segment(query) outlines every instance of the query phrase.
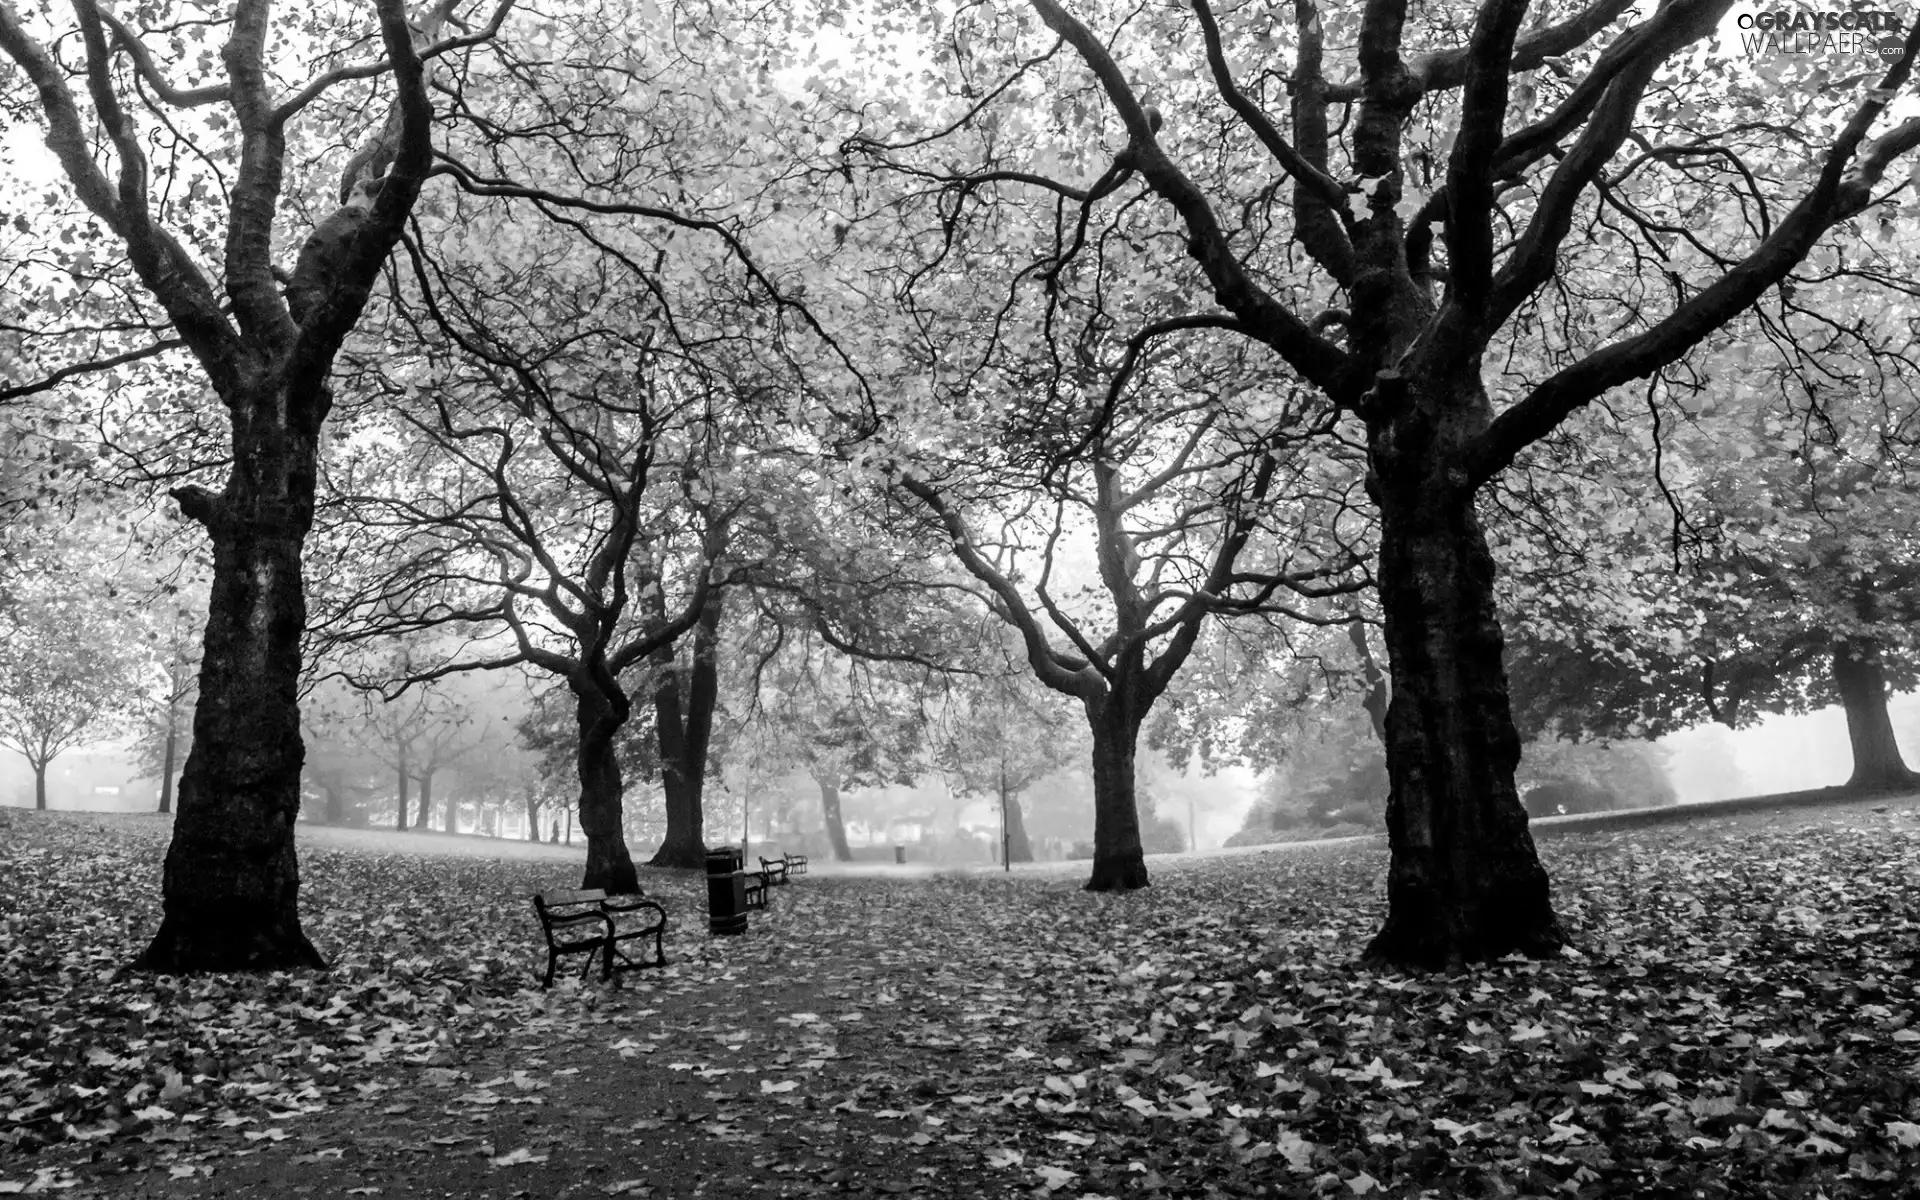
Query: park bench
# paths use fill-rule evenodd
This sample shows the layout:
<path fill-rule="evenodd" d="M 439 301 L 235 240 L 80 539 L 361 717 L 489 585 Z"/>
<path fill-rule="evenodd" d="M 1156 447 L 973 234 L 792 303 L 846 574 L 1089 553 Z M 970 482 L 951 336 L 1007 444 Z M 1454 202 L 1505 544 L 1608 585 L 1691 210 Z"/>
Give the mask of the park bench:
<path fill-rule="evenodd" d="M 560 958 L 570 954 L 586 954 L 582 977 L 590 973 L 596 952 L 603 960 L 602 979 L 613 979 L 618 972 L 665 965 L 662 939 L 666 921 L 665 911 L 658 903 L 638 896 L 608 896 L 603 889 L 557 889 L 534 895 L 533 902 L 547 942 L 548 959 L 542 988 L 550 988 Z M 622 946 L 637 942 L 638 957 L 629 954 Z M 645 952 L 644 939 L 652 940 L 652 953 Z"/>
<path fill-rule="evenodd" d="M 807 860 L 805 855 L 786 853 L 777 858 L 770 858 L 762 854 L 759 859 L 762 868 L 760 873 L 769 884 L 783 885 L 789 882 L 790 876 L 806 874 Z"/>

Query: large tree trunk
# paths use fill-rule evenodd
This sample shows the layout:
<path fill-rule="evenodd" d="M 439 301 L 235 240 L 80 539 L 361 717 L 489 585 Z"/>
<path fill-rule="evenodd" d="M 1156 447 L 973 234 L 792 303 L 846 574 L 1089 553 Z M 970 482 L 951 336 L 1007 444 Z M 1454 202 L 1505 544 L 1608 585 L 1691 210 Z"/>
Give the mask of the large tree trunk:
<path fill-rule="evenodd" d="M 417 814 L 418 818 L 416 825 L 420 832 L 432 832 L 431 822 L 433 814 L 433 792 L 432 785 L 434 772 L 430 770 L 415 777 L 419 785 Z"/>
<path fill-rule="evenodd" d="M 1392 679 L 1385 733 L 1390 789 L 1386 813 L 1391 851 L 1387 921 L 1366 952 L 1374 963 L 1428 969 L 1496 958 L 1517 951 L 1531 955 L 1551 955 L 1565 944 L 1513 777 L 1521 749 L 1509 707 L 1493 588 L 1494 565 L 1469 496 L 1445 499 L 1439 482 L 1404 478 L 1398 488 L 1374 485 L 1383 520 L 1378 579 Z"/>
<path fill-rule="evenodd" d="M 300 927 L 295 837 L 304 755 L 297 702 L 306 611 L 301 573 L 301 547 L 312 520 L 317 433 L 326 400 L 305 429 L 287 415 L 304 408 L 280 387 L 275 394 L 254 395 L 233 406 L 235 467 L 219 497 L 196 489 L 176 492 L 184 511 L 208 529 L 213 548 L 213 572 L 191 746 L 180 782 L 176 817 L 163 875 L 163 921 L 135 968 L 171 972 L 326 966 Z"/>
<path fill-rule="evenodd" d="M 622 779 L 614 740 L 630 714 L 630 703 L 609 678 L 597 679 L 582 673 L 568 679 L 575 696 L 579 743 L 577 763 L 580 783 L 579 823 L 587 839 L 588 850 L 582 888 L 601 888 L 612 894 L 637 894 L 641 889 L 624 835 L 622 819 Z M 569 819 L 567 842 L 571 844 L 572 823 Z"/>
<path fill-rule="evenodd" d="M 1905 764 L 1894 733 L 1888 707 L 1888 691 L 1879 642 L 1869 638 L 1846 638 L 1836 641 L 1832 654 L 1832 674 L 1845 711 L 1853 760 L 1853 771 L 1845 786 L 1849 789 L 1874 791 L 1914 786 L 1917 777 Z"/>
<path fill-rule="evenodd" d="M 35 781 L 35 807 L 37 811 L 46 811 L 47 805 L 46 777 L 48 762 L 38 761 L 32 764 Z"/>
<path fill-rule="evenodd" d="M 526 807 L 528 822 L 528 831 L 527 840 L 536 843 L 540 842 L 539 818 L 542 805 L 536 793 L 530 790 L 526 797 Z"/>
<path fill-rule="evenodd" d="M 1086 891 L 1130 890 L 1148 886 L 1136 799 L 1135 754 L 1142 711 L 1131 695 L 1130 672 L 1117 672 L 1106 697 L 1086 704 L 1093 740 L 1092 760 L 1094 791 L 1094 860 Z"/>
<path fill-rule="evenodd" d="M 853 859 L 847 842 L 841 810 L 840 792 L 837 784 L 829 779 L 815 776 L 821 795 L 825 828 L 835 861 L 847 862 Z"/>
<path fill-rule="evenodd" d="M 706 762 L 718 692 L 717 667 L 717 630 L 721 615 L 720 593 L 714 590 L 700 612 L 693 642 L 693 654 L 683 701 L 680 672 L 671 643 L 654 656 L 660 674 L 654 697 L 656 736 L 663 783 L 666 828 L 662 843 L 648 865 L 664 867 L 704 868 L 705 859 L 703 799 Z"/>

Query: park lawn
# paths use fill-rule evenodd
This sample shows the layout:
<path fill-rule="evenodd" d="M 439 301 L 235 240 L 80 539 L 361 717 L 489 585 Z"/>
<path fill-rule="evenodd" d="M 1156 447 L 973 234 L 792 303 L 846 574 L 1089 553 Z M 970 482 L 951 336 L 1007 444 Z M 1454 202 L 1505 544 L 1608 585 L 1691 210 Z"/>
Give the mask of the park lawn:
<path fill-rule="evenodd" d="M 1553 838 L 1541 843 L 1577 951 L 1556 962 L 1504 961 L 1455 978 L 1379 975 L 1354 964 L 1381 912 L 1385 851 L 1353 844 L 1154 863 L 1154 887 L 1136 895 L 1087 895 L 1061 874 L 801 877 L 738 940 L 707 937 L 698 875 L 642 872 L 673 914 L 668 967 L 612 989 L 573 983 L 542 993 L 530 891 L 576 882 L 577 853 L 500 844 L 504 859 L 386 852 L 378 839 L 302 847 L 307 928 L 336 969 L 272 977 L 168 979 L 117 974 L 154 925 L 166 823 L 155 818 L 0 811 L 0 1193 L 60 1190 L 65 1196 L 727 1196 L 840 1194 L 954 1196 L 1886 1196 L 1920 1180 L 1919 809 L 1911 798 Z"/>

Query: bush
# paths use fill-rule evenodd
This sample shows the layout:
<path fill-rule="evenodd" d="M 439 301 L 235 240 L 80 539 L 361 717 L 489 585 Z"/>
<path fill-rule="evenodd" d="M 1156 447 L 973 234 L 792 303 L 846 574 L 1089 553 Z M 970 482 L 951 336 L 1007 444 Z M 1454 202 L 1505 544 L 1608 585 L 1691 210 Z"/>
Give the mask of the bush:
<path fill-rule="evenodd" d="M 1141 838 L 1144 852 L 1149 854 L 1168 853 L 1181 853 L 1187 848 L 1185 833 L 1176 821 L 1156 814 L 1142 821 Z"/>
<path fill-rule="evenodd" d="M 1540 783 L 1525 793 L 1524 804 L 1530 817 L 1538 817 L 1611 811 L 1621 806 L 1620 797 L 1611 790 L 1580 780 L 1557 778 Z"/>

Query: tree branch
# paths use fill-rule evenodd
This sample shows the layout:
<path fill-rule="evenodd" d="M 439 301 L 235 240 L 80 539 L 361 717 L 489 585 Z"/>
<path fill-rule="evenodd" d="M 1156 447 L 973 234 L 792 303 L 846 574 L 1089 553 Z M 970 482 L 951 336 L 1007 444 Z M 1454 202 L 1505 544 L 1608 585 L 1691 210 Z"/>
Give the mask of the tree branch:
<path fill-rule="evenodd" d="M 168 493 L 179 503 L 182 514 L 210 530 L 214 529 L 224 514 L 224 506 L 220 494 L 198 485 L 186 485 L 173 489 Z"/>
<path fill-rule="evenodd" d="M 221 51 L 228 73 L 232 107 L 241 133 L 240 164 L 231 194 L 224 254 L 225 285 L 235 318 L 244 334 L 265 344 L 284 345 L 294 332 L 271 269 L 272 227 L 284 181 L 285 142 L 280 126 L 272 121 L 264 59 L 269 27 L 267 4 L 254 0 L 236 5 L 231 36 Z"/>
<path fill-rule="evenodd" d="M 1523 301 L 1554 275 L 1559 249 L 1571 227 L 1573 211 L 1582 193 L 1598 176 L 1630 132 L 1641 97 L 1661 64 L 1680 49 L 1712 32 L 1732 0 L 1676 0 L 1661 11 L 1662 26 L 1638 41 L 1633 56 L 1621 65 L 1576 142 L 1561 161 L 1543 191 L 1527 229 L 1493 283 L 1492 299 L 1478 333 L 1481 338 L 1490 336 Z"/>
<path fill-rule="evenodd" d="M 237 393 L 240 381 L 233 352 L 237 341 L 211 285 L 180 244 L 151 223 L 143 192 L 130 203 L 109 181 L 93 160 L 93 141 L 62 71 L 45 48 L 27 34 L 12 3 L 0 0 L 0 49 L 19 65 L 36 88 L 48 130 L 46 141 L 83 204 L 119 236 L 140 279 L 167 312 L 176 329 L 207 372 L 213 387 L 226 399 Z M 86 0 L 76 8 L 93 31 L 103 60 L 106 49 L 101 23 L 86 21 L 86 14 L 98 10 Z M 90 72 L 96 93 L 109 82 L 104 60 L 97 72 Z M 138 140 L 122 123 L 115 147 L 131 142 L 137 154 Z M 119 113 L 119 106 L 106 85 L 107 111 Z M 123 183 L 127 182 L 127 169 L 123 163 Z M 144 178 L 136 166 L 133 177 Z"/>
<path fill-rule="evenodd" d="M 182 347 L 185 343 L 179 338 L 169 338 L 143 347 L 106 358 L 68 366 L 29 383 L 0 389 L 0 402 L 47 391 L 67 380 L 85 374 L 107 370 L 132 362 L 150 358 L 169 350 Z"/>
<path fill-rule="evenodd" d="M 1324 175 L 1328 169 L 1330 143 L 1324 68 L 1324 31 L 1315 0 L 1295 0 L 1296 60 L 1291 83 L 1290 113 L 1296 148 L 1303 159 Z M 1342 287 L 1350 287 L 1357 269 L 1351 241 L 1344 188 L 1335 196 L 1326 196 L 1313 190 L 1296 187 L 1293 194 L 1294 217 L 1302 244 Z M 1324 332 L 1316 326 L 1311 332 Z"/>
<path fill-rule="evenodd" d="M 972 540 L 963 518 L 932 485 L 901 471 L 895 476 L 900 486 L 930 508 L 950 536 L 953 551 L 966 569 L 990 588 L 1001 603 L 1007 618 L 1021 636 L 1031 665 L 1040 681 L 1054 690 L 1086 700 L 1097 698 L 1104 684 L 1091 663 L 1060 654 L 1049 645 L 1043 630 L 1012 582 L 981 555 Z"/>
<path fill-rule="evenodd" d="M 276 108 L 273 119 L 282 125 L 336 84 L 357 79 L 373 78 L 394 69 L 394 60 L 389 57 L 366 63 L 336 69 L 316 77 Z M 486 26 L 477 31 L 421 46 L 417 55 L 422 62 L 428 62 L 453 51 L 489 41 L 496 35 L 517 0 L 501 0 Z M 460 0 L 442 0 L 429 13 L 421 27 L 428 37 L 440 27 L 458 5 Z M 350 163 L 348 174 L 350 180 L 365 163 Z"/>
<path fill-rule="evenodd" d="M 1890 162 L 1920 145 L 1920 117 L 1910 118 L 1862 147 L 1867 132 L 1910 78 L 1914 59 L 1920 51 L 1920 21 L 1907 34 L 1903 56 L 1860 104 L 1829 150 L 1814 185 L 1741 262 L 1641 334 L 1604 347 L 1555 373 L 1519 402 L 1500 414 L 1467 450 L 1469 484 L 1478 487 L 1511 463 L 1520 450 L 1553 430 L 1574 411 L 1624 382 L 1649 375 L 1684 355 L 1789 274 L 1826 230 L 1867 207 Z"/>
<path fill-rule="evenodd" d="M 1445 226 L 1453 303 L 1470 313 L 1479 311 L 1491 279 L 1493 260 L 1492 214 L 1495 186 L 1493 163 L 1501 144 L 1514 41 L 1528 6 L 1526 0 L 1489 0 L 1479 11 L 1468 47 L 1458 132 L 1448 163 Z"/>
<path fill-rule="evenodd" d="M 1028 0 L 1044 22 L 1071 45 L 1095 75 L 1126 128 L 1129 138 L 1128 154 L 1153 190 L 1175 208 L 1189 232 L 1188 253 L 1201 265 L 1221 306 L 1236 314 L 1247 325 L 1249 335 L 1274 348 L 1299 374 L 1342 404 L 1359 396 L 1347 354 L 1319 335 L 1255 281 L 1240 262 L 1202 190 L 1169 159 L 1155 141 L 1152 122 L 1105 45 L 1055 0 Z"/>
<path fill-rule="evenodd" d="M 1633 6 L 1634 0 L 1601 0 L 1570 18 L 1519 41 L 1512 56 L 1510 70 L 1517 72 L 1537 69 L 1550 58 L 1565 54 L 1581 46 Z M 1471 53 L 1470 48 L 1461 47 L 1430 52 L 1415 60 L 1409 71 L 1423 94 L 1460 87 L 1465 81 Z M 1362 99 L 1362 82 L 1330 84 L 1326 91 L 1326 103 L 1353 103 Z"/>
<path fill-rule="evenodd" d="M 333 264 L 333 281 L 312 312 L 306 312 L 288 371 L 293 377 L 325 378 L 326 368 L 364 309 L 375 279 L 403 232 L 404 223 L 433 164 L 430 134 L 432 112 L 426 91 L 424 66 L 414 47 L 415 34 L 407 20 L 403 0 L 375 0 L 383 39 L 392 67 L 396 96 L 382 132 L 350 160 L 344 187 L 350 188 L 358 175 L 377 162 L 388 161 L 383 182 L 365 221 L 358 225 Z M 453 0 L 442 0 L 432 11 L 442 19 Z"/>
<path fill-rule="evenodd" d="M 231 97 L 230 86 L 214 85 L 192 89 L 177 89 L 162 75 L 143 42 L 127 25 L 110 12 L 101 9 L 99 15 L 114 32 L 116 45 L 127 53 L 138 74 L 166 104 L 181 108 L 190 108 L 228 101 Z"/>
<path fill-rule="evenodd" d="M 1344 220 L 1346 213 L 1346 194 L 1342 185 L 1324 172 L 1324 147 L 1320 165 L 1312 162 L 1290 144 L 1259 107 L 1236 85 L 1227 62 L 1218 24 L 1207 0 L 1192 0 L 1192 7 L 1200 23 L 1210 71 L 1221 97 L 1295 182 L 1297 211 L 1306 216 L 1298 231 L 1303 246 L 1343 286 L 1351 281 L 1355 265 L 1353 249 Z M 1313 20 L 1317 48 L 1317 17 Z"/>

